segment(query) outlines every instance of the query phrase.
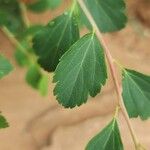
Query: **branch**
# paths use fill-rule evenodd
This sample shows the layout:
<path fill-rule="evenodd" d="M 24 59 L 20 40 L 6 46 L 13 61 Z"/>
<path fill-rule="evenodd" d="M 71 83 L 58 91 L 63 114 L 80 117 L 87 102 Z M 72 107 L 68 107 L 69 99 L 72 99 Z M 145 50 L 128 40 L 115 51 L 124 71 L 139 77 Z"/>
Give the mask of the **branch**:
<path fill-rule="evenodd" d="M 10 32 L 12 31 L 8 31 L 10 30 L 6 27 L 4 26 L 2 27 L 1 28 L 2 32 L 5 34 L 12 44 L 27 56 L 31 62 L 36 63 L 36 61 L 37 61 L 35 56 L 28 53 L 27 51 L 22 45 L 15 37 L 13 33 Z"/>
<path fill-rule="evenodd" d="M 27 13 L 26 5 L 23 3 L 25 2 L 19 1 L 20 8 L 22 17 L 23 20 L 25 25 L 27 26 L 25 27 L 30 27 L 30 22 L 28 18 Z"/>
<path fill-rule="evenodd" d="M 116 92 L 117 94 L 118 100 L 118 104 L 126 121 L 127 124 L 131 135 L 134 143 L 135 147 L 136 150 L 144 150 L 144 148 L 140 145 L 139 141 L 136 136 L 135 131 L 134 131 L 130 121 L 130 118 L 129 117 L 123 101 L 121 87 L 120 89 L 119 81 L 117 77 L 117 72 L 114 64 L 114 60 L 106 43 L 101 32 L 100 31 L 93 18 L 86 6 L 83 0 L 77 0 L 79 4 L 86 16 L 90 22 L 93 28 L 94 29 L 97 36 L 104 49 L 106 55 L 106 59 L 107 58 L 111 73 L 115 87 Z"/>

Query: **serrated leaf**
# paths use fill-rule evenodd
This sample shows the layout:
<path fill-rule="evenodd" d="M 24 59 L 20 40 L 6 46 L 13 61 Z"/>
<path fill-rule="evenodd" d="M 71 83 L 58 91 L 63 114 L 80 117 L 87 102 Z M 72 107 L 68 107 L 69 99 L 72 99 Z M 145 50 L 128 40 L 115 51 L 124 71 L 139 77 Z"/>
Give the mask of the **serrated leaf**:
<path fill-rule="evenodd" d="M 97 25 L 101 31 L 102 32 L 111 32 L 116 31 L 121 29 L 126 26 L 125 25 L 127 21 L 127 19 L 125 15 L 125 5 L 124 0 L 114 0 L 116 1 L 110 0 L 84 0 L 85 3 L 87 7 L 94 19 Z M 86 25 L 91 29 L 90 24 L 85 16 L 85 14 L 83 18 Z"/>
<path fill-rule="evenodd" d="M 1 55 L 0 56 L 0 79 L 11 72 L 13 68 L 9 61 L 10 60 L 8 60 L 4 57 Z"/>
<path fill-rule="evenodd" d="M 143 74 L 133 70 L 125 69 L 123 72 L 123 93 L 122 93 L 125 105 L 129 115 L 131 118 L 140 116 L 142 120 L 143 119 L 148 119 L 146 118 L 150 117 L 150 76 L 146 75 Z"/>
<path fill-rule="evenodd" d="M 76 42 L 70 49 L 70 50 L 65 53 L 61 59 L 55 72 L 54 78 L 54 82 L 57 82 L 56 86 L 54 90 L 54 93 L 57 97 L 58 102 L 62 104 L 64 107 L 68 107 L 73 108 L 71 107 L 79 106 L 87 101 L 88 95 L 95 96 L 100 92 L 102 85 L 104 85 L 106 81 L 107 77 L 106 64 L 105 65 L 104 53 L 102 48 L 99 43 L 96 36 L 92 33 L 86 35 Z"/>
<path fill-rule="evenodd" d="M 86 148 L 86 150 L 122 150 L 124 149 L 123 146 L 120 134 L 119 128 L 117 122 L 117 120 L 115 119 L 113 119 L 100 133 L 93 138 L 91 139 Z"/>
<path fill-rule="evenodd" d="M 19 33 L 24 30 L 25 26 L 22 19 L 21 14 L 20 8 L 19 4 L 17 0 L 0 0 L 0 26 L 1 26 L 5 25 L 10 31 L 15 33 Z"/>
<path fill-rule="evenodd" d="M 41 79 L 42 75 L 38 67 L 34 65 L 33 65 L 31 66 L 30 66 L 27 72 L 26 76 L 26 80 L 28 84 L 32 87 L 36 89 L 38 89 L 39 83 L 39 82 Z"/>
<path fill-rule="evenodd" d="M 57 7 L 61 4 L 62 0 L 36 0 L 34 3 L 28 4 L 28 8 L 33 11 L 37 12 L 41 12 L 46 10 L 49 9 L 53 9 Z"/>
<path fill-rule="evenodd" d="M 5 118 L 5 116 L 4 118 L 1 114 L 0 117 L 0 129 L 5 128 L 9 126 L 7 120 Z"/>
<path fill-rule="evenodd" d="M 54 71 L 56 67 L 59 62 L 59 60 L 63 54 L 67 51 L 72 44 L 78 40 L 79 36 L 79 31 L 78 26 L 76 21 L 76 17 L 75 17 L 73 12 L 71 11 L 72 12 L 67 12 L 51 21 L 47 26 L 37 33 L 33 40 L 33 48 L 35 49 L 35 53 L 39 56 L 38 62 L 45 70 L 50 71 Z"/>

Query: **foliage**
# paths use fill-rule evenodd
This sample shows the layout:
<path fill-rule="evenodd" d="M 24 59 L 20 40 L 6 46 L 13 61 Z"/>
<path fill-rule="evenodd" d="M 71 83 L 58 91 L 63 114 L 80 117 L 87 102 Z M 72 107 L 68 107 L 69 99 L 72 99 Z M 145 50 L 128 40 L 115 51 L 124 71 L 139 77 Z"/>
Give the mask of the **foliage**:
<path fill-rule="evenodd" d="M 34 2 L 27 5 L 27 7 L 31 10 L 35 12 L 40 12 L 44 11 L 48 9 L 53 9 L 60 5 L 61 1 L 62 0 L 38 0 Z"/>
<path fill-rule="evenodd" d="M 42 74 L 41 70 L 40 70 L 39 66 L 33 65 L 31 65 L 28 69 L 26 75 L 25 80 L 26 78 L 27 83 L 33 88 L 39 90 L 40 94 L 41 92 L 41 95 L 45 96 L 43 95 L 47 95 L 48 89 L 48 77 L 46 75 Z"/>
<path fill-rule="evenodd" d="M 149 110 L 150 102 L 150 76 L 146 75 L 143 74 L 133 70 L 126 69 L 124 70 L 123 71 L 123 96 L 125 105 L 128 111 L 130 117 L 136 117 L 140 116 L 143 119 L 148 119 L 149 116 L 150 118 L 150 108 Z"/>
<path fill-rule="evenodd" d="M 115 0 L 115 2 L 110 0 L 91 0 L 84 0 L 86 5 L 94 19 L 97 25 L 102 32 L 111 32 L 116 31 L 123 28 L 125 26 L 127 19 L 125 15 L 125 4 L 123 0 Z M 83 19 L 87 27 L 91 29 L 93 27 L 91 27 L 89 22 L 84 14 L 81 15 L 83 15 Z"/>
<path fill-rule="evenodd" d="M 39 56 L 38 62 L 45 70 L 50 71 L 54 71 L 59 62 L 59 60 L 63 54 L 67 51 L 70 46 L 79 39 L 79 31 L 76 19 L 73 11 L 69 11 L 71 12 L 65 12 L 63 15 L 59 16 L 51 21 L 41 30 L 37 33 L 33 40 L 33 48 L 35 49 L 35 53 Z M 57 31 L 57 35 L 56 33 Z"/>
<path fill-rule="evenodd" d="M 73 0 L 70 8 L 51 20 L 45 25 L 38 24 L 30 25 L 27 22 L 26 9 L 38 13 L 58 7 L 62 1 L 60 0 L 37 0 L 30 3 L 24 3 L 17 0 L 0 0 L 0 27 L 16 47 L 15 53 L 14 55 L 17 62 L 21 67 L 25 67 L 27 71 L 25 78 L 28 84 L 33 88 L 39 91 L 42 95 L 46 95 L 48 92 L 49 78 L 49 72 L 54 72 L 53 82 L 55 83 L 54 94 L 59 103 L 66 108 L 72 108 L 76 106 L 79 106 L 87 102 L 89 94 L 92 98 L 99 94 L 107 79 L 107 65 L 105 59 L 105 52 L 106 54 L 111 73 L 113 74 L 113 68 L 114 64 L 109 60 L 111 56 L 108 56 L 107 48 L 101 36 L 100 31 L 106 33 L 117 31 L 125 27 L 127 20 L 125 9 L 126 9 L 124 0 Z M 149 108 L 150 104 L 150 76 L 138 72 L 133 70 L 122 68 L 122 86 L 123 88 L 122 95 L 127 112 L 131 118 L 140 116 L 142 120 L 150 118 L 150 112 Z M 112 121 L 96 136 L 90 141 L 86 148 L 88 150 L 109 150 L 111 146 L 115 150 L 123 150 L 123 146 L 116 117 L 114 117 Z M 12 67 L 7 59 L 0 55 L 0 78 L 9 73 L 12 69 Z M 80 25 L 81 21 L 88 29 L 87 33 L 80 38 Z M 0 128 L 8 127 L 6 120 L 0 115 Z M 85 6 L 81 7 L 81 1 Z M 125 116 L 127 121 L 129 117 Z M 125 111 L 124 106 L 122 111 Z M 139 146 L 135 144 L 136 148 Z M 116 81 L 115 77 L 112 78 Z M 100 35 L 98 36 L 97 31 Z M 133 133 L 130 135 L 134 136 Z"/>
<path fill-rule="evenodd" d="M 37 89 L 38 88 L 38 84 L 41 78 L 41 74 L 39 68 L 38 67 L 33 65 L 34 66 L 29 67 L 29 68 L 26 75 L 26 80 L 32 87 Z"/>
<path fill-rule="evenodd" d="M 10 60 L 7 60 L 4 56 L 0 55 L 0 79 L 6 75 L 11 71 L 12 71 L 13 68 L 9 61 Z"/>
<path fill-rule="evenodd" d="M 111 147 L 111 150 L 122 150 L 124 149 L 123 146 L 118 125 L 116 118 L 114 118 L 102 131 L 93 138 L 91 139 L 86 148 L 86 150 L 110 150 Z"/>
<path fill-rule="evenodd" d="M 9 61 L 10 60 L 8 60 L 3 56 L 0 54 L 0 80 L 2 78 L 12 71 L 13 68 Z M 8 124 L 5 118 L 0 114 L 0 129 L 3 128 L 9 127 L 8 126 Z"/>
<path fill-rule="evenodd" d="M 63 56 L 60 60 L 60 62 L 55 71 L 54 82 L 58 82 L 54 90 L 54 94 L 57 95 L 57 100 L 58 98 L 59 103 L 66 107 L 74 107 L 77 105 L 79 106 L 87 101 L 88 96 L 88 92 L 93 97 L 97 95 L 100 91 L 102 84 L 103 86 L 106 82 L 107 76 L 106 67 L 103 50 L 98 41 L 97 38 L 94 33 L 90 34 L 92 33 L 86 35 L 76 42 Z"/>
<path fill-rule="evenodd" d="M 9 126 L 5 118 L 1 115 L 0 116 L 0 129 L 5 128 Z"/>

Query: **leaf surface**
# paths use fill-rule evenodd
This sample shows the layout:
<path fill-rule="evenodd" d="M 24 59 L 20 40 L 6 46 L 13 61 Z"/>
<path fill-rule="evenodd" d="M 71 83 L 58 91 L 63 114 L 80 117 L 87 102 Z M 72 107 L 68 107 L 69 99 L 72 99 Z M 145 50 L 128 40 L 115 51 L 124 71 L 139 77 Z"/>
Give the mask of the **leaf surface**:
<path fill-rule="evenodd" d="M 28 66 L 32 63 L 32 59 L 35 59 L 31 57 L 35 57 L 35 55 L 33 49 L 32 47 L 31 49 L 30 43 L 29 41 L 24 39 L 25 40 L 20 41 L 21 48 L 19 47 L 16 48 L 14 55 L 14 57 L 18 65 L 22 67 L 27 66 Z M 22 48 L 25 50 L 20 49 Z M 30 59 L 29 57 L 30 55 Z"/>
<path fill-rule="evenodd" d="M 56 67 L 59 62 L 59 60 L 64 53 L 68 50 L 71 45 L 79 39 L 79 31 L 76 19 L 73 12 L 71 11 L 72 12 L 67 12 L 51 21 L 48 25 L 37 33 L 33 40 L 33 47 L 35 50 L 35 52 L 39 57 L 38 61 L 41 66 L 46 70 L 49 71 L 54 71 Z"/>
<path fill-rule="evenodd" d="M 1 55 L 0 56 L 0 79 L 11 72 L 13 68 L 9 61 L 10 60 L 8 60 L 4 57 Z"/>
<path fill-rule="evenodd" d="M 142 74 L 142 73 L 132 70 L 126 69 L 123 72 L 123 93 L 122 93 L 125 105 L 129 115 L 131 118 L 140 116 L 142 120 L 143 119 L 148 119 L 146 118 L 150 117 L 150 76 Z"/>
<path fill-rule="evenodd" d="M 26 76 L 26 80 L 28 84 L 32 87 L 36 89 L 38 89 L 39 83 L 41 79 L 42 75 L 38 67 L 34 65 L 30 66 L 27 72 Z"/>
<path fill-rule="evenodd" d="M 5 128 L 9 126 L 7 120 L 5 118 L 5 116 L 4 118 L 1 114 L 0 117 L 0 129 Z"/>
<path fill-rule="evenodd" d="M 48 93 L 49 80 L 48 76 L 44 75 L 43 75 L 40 80 L 38 86 L 39 91 L 42 96 L 46 96 Z"/>
<path fill-rule="evenodd" d="M 39 92 L 42 96 L 46 96 L 48 92 L 48 90 L 49 80 L 47 75 L 43 74 L 42 73 L 39 67 L 40 66 L 32 65 L 28 68 L 28 70 L 26 74 L 26 80 L 29 85 L 33 88 L 39 91 Z"/>
<path fill-rule="evenodd" d="M 84 0 L 87 7 L 94 19 L 97 25 L 101 31 L 102 32 L 111 32 L 119 30 L 125 27 L 127 20 L 125 13 L 125 5 L 124 0 Z M 82 18 L 87 26 L 87 27 L 91 29 L 90 24 L 87 19 L 85 15 Z M 81 12 L 82 14 L 80 15 L 83 15 L 83 13 Z"/>
<path fill-rule="evenodd" d="M 92 33 L 86 35 L 76 42 L 70 49 L 70 50 L 65 53 L 61 59 L 59 64 L 57 68 L 56 69 L 54 77 L 54 82 L 57 82 L 56 86 L 54 90 L 54 94 L 55 94 L 59 103 L 61 103 L 64 107 L 68 107 L 72 108 L 76 106 L 79 106 L 87 101 L 88 95 L 92 96 L 93 97 L 97 95 L 100 91 L 102 86 L 106 83 L 107 75 L 106 67 L 103 49 L 102 48 L 99 43 L 96 36 Z"/>
<path fill-rule="evenodd" d="M 22 67 L 28 65 L 29 65 L 29 61 L 27 57 L 23 52 L 18 49 L 16 49 L 14 56 L 16 61 L 18 65 Z"/>
<path fill-rule="evenodd" d="M 34 3 L 28 4 L 28 8 L 33 11 L 37 12 L 41 12 L 46 10 L 49 9 L 53 9 L 60 5 L 62 1 L 63 0 L 36 0 Z"/>
<path fill-rule="evenodd" d="M 43 25 L 37 24 L 39 25 L 33 25 L 27 28 L 22 32 L 19 34 L 19 37 L 23 39 L 30 38 L 34 36 L 35 36 L 36 33 L 43 28 Z"/>
<path fill-rule="evenodd" d="M 86 150 L 111 150 L 109 149 L 114 150 L 122 150 L 124 149 L 123 146 L 120 134 L 119 128 L 117 122 L 116 118 L 115 120 L 114 118 L 102 131 L 93 138 L 91 139 L 86 148 Z"/>

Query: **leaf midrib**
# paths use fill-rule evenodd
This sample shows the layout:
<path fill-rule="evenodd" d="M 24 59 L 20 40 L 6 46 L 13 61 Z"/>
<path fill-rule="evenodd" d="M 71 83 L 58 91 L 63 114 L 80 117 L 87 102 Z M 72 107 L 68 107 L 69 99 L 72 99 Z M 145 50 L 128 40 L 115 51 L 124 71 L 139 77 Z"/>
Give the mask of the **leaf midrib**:
<path fill-rule="evenodd" d="M 70 13 L 70 16 L 68 13 L 68 17 L 65 24 L 63 31 L 62 31 L 58 42 L 56 46 L 55 55 L 53 57 L 52 63 L 53 65 L 56 59 L 56 57 L 58 53 L 60 45 L 61 42 L 67 27 L 69 23 L 70 20 L 71 22 L 72 13 Z M 64 13 L 64 15 L 65 15 L 65 14 Z M 69 42 L 70 42 L 70 41 L 69 40 Z"/>
<path fill-rule="evenodd" d="M 114 118 L 111 126 L 110 125 L 111 130 L 105 143 L 104 144 L 103 148 L 105 148 L 105 147 L 107 144 L 110 138 L 110 137 L 114 130 L 115 124 L 115 120 Z"/>

